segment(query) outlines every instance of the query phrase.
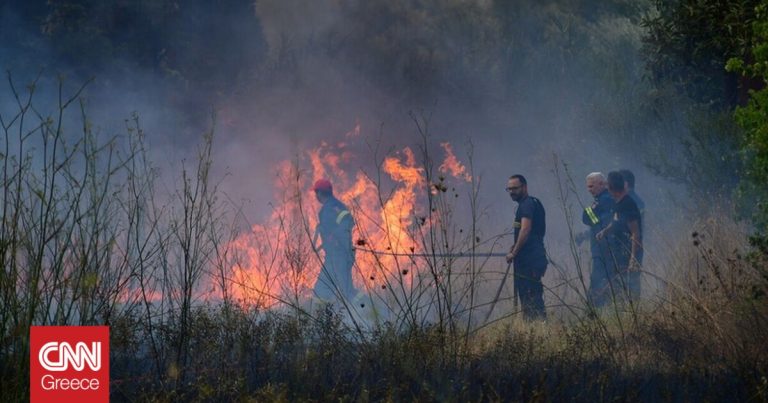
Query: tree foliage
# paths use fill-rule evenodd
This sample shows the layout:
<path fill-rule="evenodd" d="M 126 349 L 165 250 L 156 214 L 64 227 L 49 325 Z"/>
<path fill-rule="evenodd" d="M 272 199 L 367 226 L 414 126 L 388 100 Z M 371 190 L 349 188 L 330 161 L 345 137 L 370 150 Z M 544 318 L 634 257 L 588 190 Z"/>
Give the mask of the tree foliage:
<path fill-rule="evenodd" d="M 97 76 L 99 80 L 114 81 L 143 74 L 159 76 L 178 93 L 178 99 L 187 102 L 201 98 L 207 98 L 203 110 L 223 92 L 232 91 L 246 77 L 253 73 L 252 66 L 259 62 L 264 52 L 264 42 L 252 0 L 225 0 L 179 2 L 167 0 L 152 1 L 148 0 L 127 1 L 111 0 L 65 0 L 59 1 L 31 0 L 0 5 L 0 41 L 4 48 L 0 50 L 1 68 L 13 71 L 36 71 L 42 68 L 49 68 L 55 72 L 77 77 Z"/>
<path fill-rule="evenodd" d="M 736 130 L 727 118 L 741 95 L 739 88 L 751 88 L 750 79 L 726 72 L 722 67 L 727 58 L 745 55 L 744 47 L 749 41 L 748 22 L 754 19 L 753 0 L 592 1 L 588 0 L 501 1 L 431 0 L 330 0 L 313 2 L 265 0 L 122 1 L 118 0 L 33 0 L 0 6 L 0 42 L 8 45 L 0 55 L 11 71 L 34 70 L 45 64 L 60 72 L 97 77 L 101 83 L 139 77 L 159 88 L 163 101 L 191 123 L 213 104 L 246 105 L 274 89 L 326 91 L 323 80 L 356 88 L 352 93 L 376 99 L 379 92 L 412 108 L 448 102 L 470 114 L 507 109 L 516 121 L 531 120 L 530 125 L 544 132 L 559 132 L 563 126 L 576 133 L 577 140 L 619 155 L 633 149 L 632 161 L 639 154 L 654 171 L 696 189 L 729 196 L 739 165 Z M 650 81 L 641 80 L 643 66 L 639 47 L 643 46 Z M 711 110 L 717 110 L 718 117 L 710 118 Z"/>
<path fill-rule="evenodd" d="M 751 36 L 749 25 L 755 18 L 755 7 L 760 0 L 677 0 L 673 1 L 655 0 L 655 12 L 645 18 L 644 23 L 648 30 L 644 46 L 648 64 L 649 77 L 656 86 L 671 86 L 696 102 L 716 108 L 731 108 L 744 99 L 744 93 L 739 90 L 749 83 L 739 81 L 738 75 L 726 71 L 723 67 L 729 58 L 745 56 L 745 51 L 749 45 Z"/>
<path fill-rule="evenodd" d="M 668 125 L 666 131 L 679 134 L 670 137 L 680 141 L 675 154 L 683 154 L 685 158 L 657 164 L 659 173 L 687 184 L 704 206 L 711 205 L 713 196 L 727 204 L 739 182 L 743 160 L 739 155 L 740 128 L 733 122 L 732 113 L 735 107 L 746 102 L 748 90 L 761 85 L 753 79 L 727 71 L 724 66 L 731 57 L 748 58 L 752 35 L 750 24 L 756 19 L 755 7 L 760 0 L 656 0 L 654 11 L 644 18 L 643 23 L 647 30 L 643 47 L 648 78 L 655 90 L 649 98 L 648 105 L 666 122 L 679 122 Z"/>
<path fill-rule="evenodd" d="M 736 120 L 744 132 L 741 147 L 741 154 L 745 167 L 742 185 L 740 189 L 742 201 L 749 205 L 753 218 L 758 230 L 765 236 L 768 226 L 768 190 L 765 185 L 768 181 L 768 88 L 764 87 L 768 84 L 768 2 L 763 1 L 756 9 L 758 18 L 749 26 L 753 38 L 753 42 L 749 49 L 749 55 L 744 58 L 734 58 L 729 61 L 727 67 L 729 71 L 738 72 L 751 79 L 758 80 L 763 84 L 763 89 L 749 91 L 750 97 L 748 102 L 745 106 L 737 108 L 735 115 Z"/>

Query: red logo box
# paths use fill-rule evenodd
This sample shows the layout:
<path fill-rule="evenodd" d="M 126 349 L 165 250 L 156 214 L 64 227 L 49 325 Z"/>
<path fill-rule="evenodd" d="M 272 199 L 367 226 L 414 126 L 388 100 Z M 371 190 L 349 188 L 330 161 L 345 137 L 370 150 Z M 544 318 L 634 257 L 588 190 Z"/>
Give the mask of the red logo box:
<path fill-rule="evenodd" d="M 75 401 L 84 403 L 109 401 L 109 326 L 32 326 L 30 332 L 30 399 L 31 403 L 44 402 L 66 402 Z"/>

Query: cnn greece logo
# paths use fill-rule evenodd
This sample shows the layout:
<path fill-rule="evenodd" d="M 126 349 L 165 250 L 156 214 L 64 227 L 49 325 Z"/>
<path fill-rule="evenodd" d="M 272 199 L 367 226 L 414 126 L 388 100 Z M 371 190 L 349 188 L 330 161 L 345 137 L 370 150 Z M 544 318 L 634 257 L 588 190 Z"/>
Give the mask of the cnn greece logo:
<path fill-rule="evenodd" d="M 30 402 L 57 401 L 68 401 L 72 399 L 82 402 L 107 402 L 109 398 L 109 328 L 105 326 L 32 326 L 30 334 Z"/>
<path fill-rule="evenodd" d="M 74 349 L 68 342 L 48 342 L 40 349 L 39 358 L 40 363 L 47 371 L 66 371 L 71 363 L 76 371 L 82 371 L 86 363 L 90 366 L 91 370 L 98 371 L 101 369 L 101 342 L 93 342 L 90 349 L 82 342 L 77 343 Z M 50 358 L 50 352 L 58 352 L 59 360 L 53 361 Z"/>

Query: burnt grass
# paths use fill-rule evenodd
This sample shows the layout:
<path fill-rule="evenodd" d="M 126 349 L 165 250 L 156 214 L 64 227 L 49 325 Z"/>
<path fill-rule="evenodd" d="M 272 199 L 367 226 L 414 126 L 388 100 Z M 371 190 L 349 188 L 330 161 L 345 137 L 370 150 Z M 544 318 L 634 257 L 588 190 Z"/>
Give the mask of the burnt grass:
<path fill-rule="evenodd" d="M 155 330 L 156 349 L 149 346 L 139 320 L 124 319 L 111 327 L 111 401 L 525 401 L 767 401 L 766 360 L 759 338 L 730 351 L 714 344 L 711 334 L 686 334 L 672 322 L 647 319 L 635 324 L 635 330 L 620 337 L 605 333 L 605 323 L 598 318 L 569 325 L 527 324 L 502 325 L 482 336 L 458 337 L 434 325 L 397 329 L 385 324 L 362 335 L 346 327 L 343 316 L 326 308 L 311 317 L 243 309 L 236 306 L 196 308 L 188 340 L 191 353 L 184 368 L 179 368 L 171 347 L 180 337 L 171 327 Z M 546 330 L 556 326 L 556 333 Z"/>

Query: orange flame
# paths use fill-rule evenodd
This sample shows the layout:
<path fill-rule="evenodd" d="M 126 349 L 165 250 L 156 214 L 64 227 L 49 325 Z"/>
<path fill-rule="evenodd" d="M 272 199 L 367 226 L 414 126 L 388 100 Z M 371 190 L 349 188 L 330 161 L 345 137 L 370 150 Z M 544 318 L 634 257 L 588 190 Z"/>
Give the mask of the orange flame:
<path fill-rule="evenodd" d="M 346 133 L 345 137 L 348 138 L 360 137 L 361 128 L 361 126 L 358 118 L 355 122 L 355 127 L 350 131 Z"/>
<path fill-rule="evenodd" d="M 462 164 L 459 161 L 453 152 L 452 147 L 447 141 L 440 144 L 444 150 L 446 155 L 444 162 L 439 166 L 438 170 L 442 173 L 448 173 L 457 178 L 461 178 L 469 183 L 473 178 L 466 171 L 466 167 Z"/>
<path fill-rule="evenodd" d="M 424 168 L 419 166 L 412 150 L 408 147 L 384 159 L 380 168 L 393 185 L 390 193 L 386 193 L 360 169 L 350 176 L 348 167 L 355 158 L 344 142 L 332 147 L 324 142 L 320 146 L 307 152 L 297 163 L 308 162 L 309 172 L 299 170 L 296 163 L 285 161 L 278 166 L 276 174 L 276 200 L 272 214 L 264 223 L 253 226 L 250 232 L 242 234 L 229 245 L 236 253 L 230 293 L 243 303 L 269 307 L 280 302 L 296 302 L 312 297 L 312 290 L 319 273 L 322 254 L 313 249 L 312 238 L 317 222 L 318 204 L 309 188 L 314 181 L 321 178 L 331 179 L 336 196 L 348 206 L 354 218 L 353 241 L 358 249 L 353 270 L 353 282 L 361 293 L 396 287 L 409 287 L 418 270 L 415 259 L 408 256 L 397 256 L 424 252 L 418 236 L 419 232 L 428 230 L 430 220 L 416 219 L 416 215 L 429 216 L 421 211 L 418 195 L 425 195 L 427 186 Z M 472 179 L 453 153 L 449 143 L 441 143 L 447 155 L 439 170 L 465 180 Z M 346 137 L 357 137 L 360 131 L 359 122 L 354 130 L 355 135 Z"/>

